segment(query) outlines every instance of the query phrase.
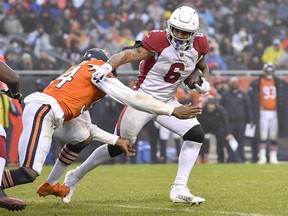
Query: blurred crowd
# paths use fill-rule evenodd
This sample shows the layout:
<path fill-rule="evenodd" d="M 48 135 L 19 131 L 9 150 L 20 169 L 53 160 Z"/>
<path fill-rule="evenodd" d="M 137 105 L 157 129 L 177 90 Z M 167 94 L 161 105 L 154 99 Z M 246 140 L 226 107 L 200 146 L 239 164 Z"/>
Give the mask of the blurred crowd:
<path fill-rule="evenodd" d="M 280 69 L 288 69 L 288 38 L 287 34 L 288 28 L 288 0 L 255 0 L 251 1 L 239 0 L 149 0 L 145 1 L 127 0 L 37 0 L 0 0 L 0 54 L 14 70 L 55 70 L 65 69 L 72 64 L 79 62 L 84 51 L 92 47 L 101 47 L 113 54 L 124 47 L 133 45 L 134 41 L 142 38 L 144 34 L 153 29 L 165 29 L 167 20 L 173 10 L 183 4 L 194 7 L 200 16 L 200 30 L 208 36 L 210 51 L 206 59 L 211 70 L 258 70 L 262 68 L 263 63 L 272 62 Z M 138 65 L 125 65 L 126 69 L 137 69 Z"/>

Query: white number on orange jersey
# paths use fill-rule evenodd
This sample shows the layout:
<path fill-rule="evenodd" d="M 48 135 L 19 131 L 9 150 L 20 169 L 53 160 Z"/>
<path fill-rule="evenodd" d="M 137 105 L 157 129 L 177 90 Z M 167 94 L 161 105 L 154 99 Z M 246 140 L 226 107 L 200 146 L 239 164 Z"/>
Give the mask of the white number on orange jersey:
<path fill-rule="evenodd" d="M 67 82 L 71 82 L 73 80 L 73 76 L 77 73 L 82 66 L 80 65 L 78 66 L 73 68 L 69 71 L 68 71 L 57 78 L 56 80 L 61 80 L 56 86 L 56 88 L 60 88 Z"/>
<path fill-rule="evenodd" d="M 266 99 L 275 99 L 276 97 L 276 87 L 274 86 L 264 86 L 262 90 L 263 90 L 264 98 L 264 99 L 268 100 Z"/>

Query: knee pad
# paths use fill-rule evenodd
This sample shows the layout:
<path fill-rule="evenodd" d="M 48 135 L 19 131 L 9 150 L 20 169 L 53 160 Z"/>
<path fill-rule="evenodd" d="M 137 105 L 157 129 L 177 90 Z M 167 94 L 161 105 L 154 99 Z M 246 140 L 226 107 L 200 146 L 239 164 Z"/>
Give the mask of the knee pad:
<path fill-rule="evenodd" d="M 116 145 L 112 145 L 108 144 L 108 151 L 111 158 L 113 158 L 123 153 L 123 152 L 120 147 Z"/>
<path fill-rule="evenodd" d="M 277 141 L 275 140 L 271 140 L 270 142 L 272 146 L 277 146 Z"/>
<path fill-rule="evenodd" d="M 203 143 L 204 139 L 204 133 L 202 128 L 200 124 L 196 125 L 187 131 L 183 137 L 184 141 L 192 141 L 200 143 Z"/>

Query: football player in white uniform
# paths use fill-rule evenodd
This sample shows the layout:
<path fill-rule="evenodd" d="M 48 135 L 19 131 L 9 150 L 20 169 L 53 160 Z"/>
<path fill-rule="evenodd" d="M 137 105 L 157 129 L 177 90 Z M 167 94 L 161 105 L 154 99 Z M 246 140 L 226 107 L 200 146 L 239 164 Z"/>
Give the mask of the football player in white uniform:
<path fill-rule="evenodd" d="M 209 70 L 205 60 L 205 56 L 209 50 L 207 39 L 205 35 L 198 32 L 199 26 L 199 17 L 193 8 L 184 6 L 175 10 L 168 21 L 168 28 L 164 30 L 155 30 L 148 33 L 141 42 L 136 42 L 134 46 L 114 55 L 94 73 L 93 78 L 100 88 L 107 75 L 114 69 L 123 64 L 135 61 L 143 60 L 140 65 L 140 71 L 135 86 L 135 90 L 149 94 L 155 98 L 173 106 L 179 106 L 180 104 L 175 97 L 176 90 L 197 66 L 204 74 L 202 86 L 196 85 L 195 91 L 201 94 L 208 93 L 210 86 L 208 81 L 209 77 Z M 205 202 L 205 199 L 191 194 L 187 186 L 188 178 L 198 156 L 204 137 L 204 133 L 200 124 L 196 118 L 181 120 L 171 116 L 167 116 L 148 113 L 137 110 L 127 105 L 122 111 L 115 129 L 115 133 L 123 138 L 127 138 L 131 143 L 135 142 L 139 132 L 148 121 L 153 120 L 182 137 L 184 141 L 179 157 L 179 165 L 177 175 L 170 193 L 170 198 L 173 202 L 188 203 L 192 204 Z M 64 203 L 69 203 L 76 185 L 83 176 L 88 172 L 103 163 L 121 154 L 123 151 L 115 146 L 107 145 L 103 145 L 98 148 L 88 157 L 84 163 L 79 166 L 74 170 L 69 171 L 66 175 L 64 185 L 69 186 L 70 190 L 69 194 L 63 198 Z"/>
<path fill-rule="evenodd" d="M 13 198 L 6 195 L 2 188 L 2 175 L 4 168 L 6 164 L 6 133 L 2 125 L 0 125 L 0 206 L 1 208 L 5 208 L 12 211 L 16 210 L 16 211 L 25 209 L 26 205 L 24 202 L 18 199 Z M 0 61 L 0 80 L 4 82 L 7 85 L 8 89 L 6 90 L 1 90 L 2 92 L 3 93 L 12 98 L 19 100 L 20 103 L 21 101 L 22 95 L 19 90 L 19 79 L 15 72 L 6 64 L 2 61 Z"/>

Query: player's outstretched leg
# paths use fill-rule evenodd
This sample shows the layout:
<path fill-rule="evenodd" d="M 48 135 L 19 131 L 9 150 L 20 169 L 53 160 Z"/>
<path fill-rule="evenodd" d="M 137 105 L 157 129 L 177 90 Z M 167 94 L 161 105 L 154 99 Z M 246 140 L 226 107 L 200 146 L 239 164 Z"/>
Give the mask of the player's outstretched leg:
<path fill-rule="evenodd" d="M 26 203 L 18 199 L 13 198 L 6 195 L 2 188 L 0 188 L 0 207 L 3 208 L 7 209 L 11 211 L 20 211 L 26 208 Z"/>

